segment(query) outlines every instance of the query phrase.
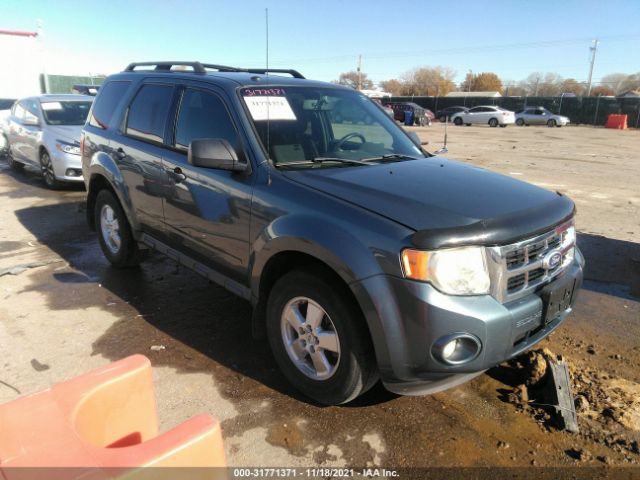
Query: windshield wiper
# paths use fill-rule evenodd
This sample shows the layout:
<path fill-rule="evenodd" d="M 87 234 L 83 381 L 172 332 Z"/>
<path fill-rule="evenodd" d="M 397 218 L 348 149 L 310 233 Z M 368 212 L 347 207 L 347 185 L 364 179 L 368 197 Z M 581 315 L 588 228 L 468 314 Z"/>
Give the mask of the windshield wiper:
<path fill-rule="evenodd" d="M 416 160 L 420 158 L 412 156 L 403 154 L 386 154 L 380 156 L 364 158 L 361 160 L 364 162 L 368 162 L 384 160 L 407 159 Z"/>
<path fill-rule="evenodd" d="M 279 164 L 275 164 L 276 167 L 295 166 L 300 165 L 306 165 L 327 162 L 337 162 L 350 164 L 365 165 L 369 166 L 372 164 L 365 162 L 367 161 L 352 159 L 348 159 L 336 157 L 314 157 L 313 159 L 309 160 L 290 162 L 283 163 Z"/>

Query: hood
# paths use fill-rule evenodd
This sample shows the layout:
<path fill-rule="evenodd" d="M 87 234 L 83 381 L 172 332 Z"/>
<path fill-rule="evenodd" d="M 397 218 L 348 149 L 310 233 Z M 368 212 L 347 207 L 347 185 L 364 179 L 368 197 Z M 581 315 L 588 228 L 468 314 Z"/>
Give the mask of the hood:
<path fill-rule="evenodd" d="M 436 248 L 448 245 L 476 244 L 493 245 L 508 243 L 540 233 L 573 216 L 574 203 L 561 195 L 518 180 L 473 166 L 439 157 L 359 167 L 283 171 L 284 175 L 295 181 L 366 209 L 393 220 L 418 232 L 413 238 L 415 244 L 425 248 Z"/>
<path fill-rule="evenodd" d="M 68 126 L 64 125 L 46 125 L 46 130 L 51 136 L 55 136 L 55 140 L 56 139 L 62 140 L 72 144 L 79 143 L 82 129 L 84 125 L 72 125 Z"/>

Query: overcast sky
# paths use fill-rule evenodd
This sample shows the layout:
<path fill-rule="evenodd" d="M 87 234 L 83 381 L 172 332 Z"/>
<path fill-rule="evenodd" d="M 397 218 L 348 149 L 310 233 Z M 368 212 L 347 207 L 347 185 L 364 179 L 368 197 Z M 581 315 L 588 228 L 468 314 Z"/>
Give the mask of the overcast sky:
<path fill-rule="evenodd" d="M 552 71 L 584 82 L 588 75 L 589 46 L 593 38 L 600 38 L 594 80 L 613 72 L 634 73 L 640 70 L 640 0 L 609 1 L 463 1 L 308 1 L 146 0 L 70 1 L 2 0 L 0 7 L 0 29 L 36 31 L 36 20 L 41 18 L 44 34 L 41 38 L 47 72 L 65 74 L 112 73 L 123 69 L 129 62 L 151 60 L 198 60 L 204 62 L 256 67 L 265 65 L 265 7 L 269 9 L 269 53 L 271 66 L 296 68 L 309 78 L 329 81 L 337 78 L 340 73 L 356 68 L 358 55 L 362 53 L 362 68 L 375 82 L 397 77 L 413 67 L 439 65 L 451 67 L 457 72 L 456 81 L 461 81 L 467 72 L 494 71 L 504 80 L 520 80 L 535 71 Z M 0 56 L 12 57 L 4 48 Z"/>

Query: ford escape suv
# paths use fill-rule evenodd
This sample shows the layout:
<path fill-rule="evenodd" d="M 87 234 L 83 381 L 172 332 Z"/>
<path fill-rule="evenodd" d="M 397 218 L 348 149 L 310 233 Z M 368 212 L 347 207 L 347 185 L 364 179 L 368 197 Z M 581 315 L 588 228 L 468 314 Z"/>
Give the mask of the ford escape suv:
<path fill-rule="evenodd" d="M 294 70 L 245 69 L 187 61 L 131 64 L 121 73 L 108 77 L 99 92 L 81 136 L 82 170 L 87 189 L 88 224 L 97 230 L 103 254 L 116 267 L 135 267 L 149 249 L 157 250 L 251 302 L 253 309 L 252 325 L 237 324 L 259 337 L 267 337 L 280 370 L 302 393 L 326 405 L 349 402 L 381 379 L 387 389 L 402 394 L 425 394 L 457 385 L 530 348 L 557 328 L 569 314 L 582 281 L 583 258 L 576 245 L 573 202 L 565 196 L 499 174 L 429 154 L 376 104 L 356 90 L 309 80 Z M 347 109 L 355 122 L 335 122 L 334 108 Z"/>

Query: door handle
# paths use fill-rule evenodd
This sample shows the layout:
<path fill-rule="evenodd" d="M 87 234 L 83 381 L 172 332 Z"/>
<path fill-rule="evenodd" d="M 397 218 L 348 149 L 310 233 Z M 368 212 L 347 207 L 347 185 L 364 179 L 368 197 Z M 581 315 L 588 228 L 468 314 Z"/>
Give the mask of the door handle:
<path fill-rule="evenodd" d="M 118 159 L 122 159 L 126 157 L 126 154 L 124 150 L 120 147 L 115 151 L 115 155 Z"/>
<path fill-rule="evenodd" d="M 180 183 L 186 180 L 187 176 L 185 175 L 180 167 L 176 167 L 172 169 L 166 169 L 166 171 L 169 177 L 176 183 Z"/>

